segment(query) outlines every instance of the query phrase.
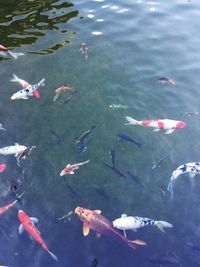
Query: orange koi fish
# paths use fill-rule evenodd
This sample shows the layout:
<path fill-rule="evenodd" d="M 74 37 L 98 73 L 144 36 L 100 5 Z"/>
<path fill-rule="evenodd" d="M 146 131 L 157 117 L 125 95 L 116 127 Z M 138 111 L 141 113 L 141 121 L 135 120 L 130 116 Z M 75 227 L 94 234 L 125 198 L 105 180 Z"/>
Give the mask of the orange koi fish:
<path fill-rule="evenodd" d="M 83 235 L 86 236 L 89 234 L 90 229 L 92 229 L 96 234 L 97 238 L 101 236 L 102 235 L 111 236 L 116 238 L 124 242 L 129 246 L 132 248 L 136 248 L 136 245 L 146 245 L 146 243 L 142 240 L 129 240 L 122 235 L 120 234 L 118 230 L 114 228 L 112 223 L 100 214 L 102 212 L 99 210 L 90 210 L 85 208 L 79 207 L 78 206 L 75 210 L 75 215 L 76 213 L 82 222 L 83 220 Z"/>
<path fill-rule="evenodd" d="M 33 217 L 29 217 L 23 210 L 19 210 L 18 212 L 18 216 L 19 220 L 21 223 L 19 227 L 19 234 L 21 234 L 22 233 L 24 229 L 29 233 L 30 237 L 31 237 L 37 241 L 51 256 L 55 261 L 58 261 L 57 257 L 50 251 L 45 243 L 42 238 L 39 232 L 35 226 L 34 223 L 37 223 L 39 220 L 37 218 Z"/>
<path fill-rule="evenodd" d="M 1 215 L 5 214 L 8 210 L 14 207 L 14 206 L 17 202 L 22 196 L 24 193 L 22 193 L 16 200 L 9 204 L 3 207 L 0 207 L 0 215 Z"/>
<path fill-rule="evenodd" d="M 67 86 L 62 86 L 58 88 L 55 90 L 55 95 L 53 99 L 54 103 L 56 101 L 61 94 L 63 92 L 69 90 L 73 90 L 73 87 Z"/>
<path fill-rule="evenodd" d="M 80 166 L 87 164 L 90 160 L 87 160 L 87 161 L 74 164 L 73 165 L 69 164 L 61 171 L 60 176 L 62 176 L 68 174 L 74 174 L 74 170 L 78 169 Z"/>

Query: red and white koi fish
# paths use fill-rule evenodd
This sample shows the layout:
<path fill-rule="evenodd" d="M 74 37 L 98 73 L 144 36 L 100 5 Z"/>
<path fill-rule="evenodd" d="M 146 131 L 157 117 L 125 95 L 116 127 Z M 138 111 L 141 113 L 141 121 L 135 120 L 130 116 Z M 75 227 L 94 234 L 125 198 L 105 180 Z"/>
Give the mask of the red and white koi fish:
<path fill-rule="evenodd" d="M 17 202 L 22 196 L 24 193 L 24 192 L 19 196 L 18 196 L 16 200 L 9 204 L 3 207 L 0 207 L 0 215 L 1 215 L 5 214 L 8 210 L 14 207 L 14 206 Z"/>
<path fill-rule="evenodd" d="M 1 173 L 7 169 L 7 165 L 5 164 L 0 164 L 0 173 Z"/>
<path fill-rule="evenodd" d="M 73 164 L 74 165 L 69 164 L 61 171 L 60 176 L 62 176 L 68 174 L 74 174 L 74 170 L 78 169 L 79 167 L 88 163 L 89 163 L 90 160 L 87 160 L 87 161 L 79 163 Z"/>
<path fill-rule="evenodd" d="M 11 55 L 14 59 L 16 59 L 20 56 L 24 55 L 24 53 L 18 52 L 12 52 L 6 47 L 2 45 L 0 45 L 0 55 L 5 56 L 7 56 L 6 52 Z"/>
<path fill-rule="evenodd" d="M 41 86 L 45 86 L 45 79 L 43 78 L 39 83 L 32 85 L 27 82 L 26 81 L 21 79 L 14 74 L 13 73 L 13 78 L 9 81 L 14 82 L 18 82 L 24 89 L 21 90 L 15 93 L 11 96 L 11 100 L 22 99 L 27 99 L 30 97 L 28 96 L 33 96 L 37 98 L 41 97 L 40 96 L 39 91 L 37 89 Z"/>
<path fill-rule="evenodd" d="M 73 90 L 73 87 L 67 86 L 62 86 L 56 89 L 55 90 L 55 95 L 53 99 L 54 103 L 56 101 L 61 94 L 63 92 L 69 90 Z"/>
<path fill-rule="evenodd" d="M 187 125 L 186 123 L 182 121 L 178 121 L 169 119 L 161 119 L 147 120 L 143 120 L 139 121 L 134 119 L 134 118 L 127 116 L 126 115 L 126 120 L 129 122 L 125 124 L 145 126 L 154 128 L 156 129 L 152 130 L 156 132 L 162 130 L 166 130 L 165 133 L 165 134 L 169 134 L 173 133 L 175 129 L 179 129 L 183 128 Z"/>
<path fill-rule="evenodd" d="M 18 216 L 19 220 L 21 223 L 19 227 L 19 234 L 21 234 L 24 230 L 25 229 L 31 237 L 39 243 L 44 249 L 44 250 L 48 252 L 55 261 L 58 261 L 57 257 L 50 251 L 45 243 L 42 238 L 39 231 L 38 230 L 35 226 L 34 223 L 37 223 L 39 220 L 37 218 L 33 217 L 29 217 L 23 210 L 19 210 L 18 212 Z"/>

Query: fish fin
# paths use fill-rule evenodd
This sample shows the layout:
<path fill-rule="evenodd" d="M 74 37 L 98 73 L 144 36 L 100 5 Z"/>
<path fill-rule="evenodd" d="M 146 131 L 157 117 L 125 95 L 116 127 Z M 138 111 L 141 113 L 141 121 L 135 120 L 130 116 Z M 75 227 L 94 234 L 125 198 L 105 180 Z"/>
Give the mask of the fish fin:
<path fill-rule="evenodd" d="M 31 222 L 34 224 L 39 222 L 38 218 L 34 217 L 30 217 Z"/>
<path fill-rule="evenodd" d="M 66 168 L 70 166 L 70 165 L 69 163 L 66 167 Z"/>
<path fill-rule="evenodd" d="M 96 238 L 100 238 L 101 236 L 101 234 L 97 233 L 96 234 Z"/>
<path fill-rule="evenodd" d="M 47 251 L 55 261 L 59 261 L 58 260 L 57 256 L 50 251 L 49 250 Z"/>
<path fill-rule="evenodd" d="M 32 241 L 33 239 L 33 238 L 30 234 L 29 237 Z"/>
<path fill-rule="evenodd" d="M 92 210 L 97 214 L 101 214 L 101 210 Z"/>
<path fill-rule="evenodd" d="M 44 78 L 39 82 L 40 86 L 44 87 L 45 85 L 45 78 Z"/>
<path fill-rule="evenodd" d="M 171 178 L 167 188 L 167 191 L 170 191 L 171 195 L 171 200 L 173 197 L 173 181 Z"/>
<path fill-rule="evenodd" d="M 23 56 L 25 54 L 21 52 L 11 52 L 9 49 L 8 52 L 14 59 L 16 59 L 20 56 Z"/>
<path fill-rule="evenodd" d="M 86 236 L 89 234 L 90 228 L 88 224 L 84 223 L 83 224 L 83 235 Z"/>
<path fill-rule="evenodd" d="M 191 178 L 195 178 L 193 177 L 197 174 L 195 173 L 189 173 L 189 177 Z"/>
<path fill-rule="evenodd" d="M 9 81 L 13 82 L 17 82 L 24 88 L 28 87 L 30 84 L 24 80 L 23 80 L 18 77 L 13 73 L 13 78 Z"/>
<path fill-rule="evenodd" d="M 157 132 L 161 130 L 162 129 L 156 128 L 152 131 L 155 132 Z"/>
<path fill-rule="evenodd" d="M 20 98 L 22 99 L 28 99 L 28 96 L 24 96 L 22 97 Z"/>
<path fill-rule="evenodd" d="M 174 132 L 176 130 L 174 129 L 169 129 L 165 131 L 165 134 L 170 134 Z"/>
<path fill-rule="evenodd" d="M 19 229 L 19 234 L 22 234 L 24 230 L 24 228 L 22 224 L 20 224 Z"/>
<path fill-rule="evenodd" d="M 19 143 L 14 143 L 15 146 L 19 145 Z"/>
<path fill-rule="evenodd" d="M 2 51 L 0 53 L 1 56 L 6 56 L 6 53 Z"/>
<path fill-rule="evenodd" d="M 132 228 L 131 230 L 135 232 L 137 232 L 137 229 Z"/>
<path fill-rule="evenodd" d="M 123 214 L 122 213 L 121 218 L 123 218 L 127 217 L 127 214 Z"/>
<path fill-rule="evenodd" d="M 135 125 L 140 125 L 141 124 L 140 121 L 136 120 L 129 116 L 127 116 L 125 117 L 128 122 L 129 123 L 124 124 L 126 125 L 128 124 Z"/>
<path fill-rule="evenodd" d="M 17 157 L 19 157 L 17 156 L 21 154 L 17 153 L 13 156 Z"/>
<path fill-rule="evenodd" d="M 128 240 L 128 244 L 131 248 L 136 249 L 136 245 L 146 245 L 147 243 L 145 241 L 137 239 L 138 240 Z"/>
<path fill-rule="evenodd" d="M 69 172 L 69 174 L 74 174 L 74 171 L 70 171 L 72 172 Z"/>
<path fill-rule="evenodd" d="M 40 94 L 38 90 L 36 90 L 33 92 L 33 96 L 36 98 L 40 98 Z"/>
<path fill-rule="evenodd" d="M 155 223 L 155 227 L 156 225 L 163 233 L 164 231 L 163 227 L 164 229 L 165 227 L 168 228 L 172 228 L 173 226 L 173 225 L 167 222 L 163 221 L 156 221 Z"/>
<path fill-rule="evenodd" d="M 123 229 L 124 237 L 127 238 L 126 231 L 124 230 Z"/>

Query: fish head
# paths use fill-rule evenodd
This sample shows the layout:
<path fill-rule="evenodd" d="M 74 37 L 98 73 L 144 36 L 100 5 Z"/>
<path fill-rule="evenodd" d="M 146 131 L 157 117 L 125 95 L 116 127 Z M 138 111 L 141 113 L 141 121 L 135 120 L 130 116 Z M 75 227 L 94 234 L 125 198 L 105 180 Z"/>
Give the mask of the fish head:
<path fill-rule="evenodd" d="M 75 210 L 75 214 L 77 214 L 81 221 L 89 223 L 91 218 L 93 214 L 93 211 L 85 208 L 79 207 L 78 206 Z"/>
<path fill-rule="evenodd" d="M 184 128 L 187 124 L 184 122 L 180 121 L 176 124 L 176 128 Z"/>
<path fill-rule="evenodd" d="M 27 93 L 23 90 L 21 90 L 13 94 L 10 98 L 12 100 L 22 99 L 26 99 L 27 97 Z"/>
<path fill-rule="evenodd" d="M 25 220 L 23 219 L 25 219 L 27 215 L 26 214 L 23 210 L 19 210 L 18 213 L 18 217 L 21 222 Z"/>
<path fill-rule="evenodd" d="M 64 169 L 60 172 L 60 176 L 64 176 L 67 172 L 66 173 L 66 168 Z"/>

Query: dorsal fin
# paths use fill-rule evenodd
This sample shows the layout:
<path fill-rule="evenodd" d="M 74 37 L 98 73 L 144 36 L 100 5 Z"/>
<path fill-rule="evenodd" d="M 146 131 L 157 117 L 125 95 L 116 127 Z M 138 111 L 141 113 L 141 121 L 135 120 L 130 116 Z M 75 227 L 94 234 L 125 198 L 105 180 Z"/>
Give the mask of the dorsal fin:
<path fill-rule="evenodd" d="M 101 210 L 95 210 L 93 211 L 97 214 L 101 214 Z"/>
<path fill-rule="evenodd" d="M 122 213 L 121 218 L 123 218 L 127 217 L 127 214 L 123 214 Z"/>

